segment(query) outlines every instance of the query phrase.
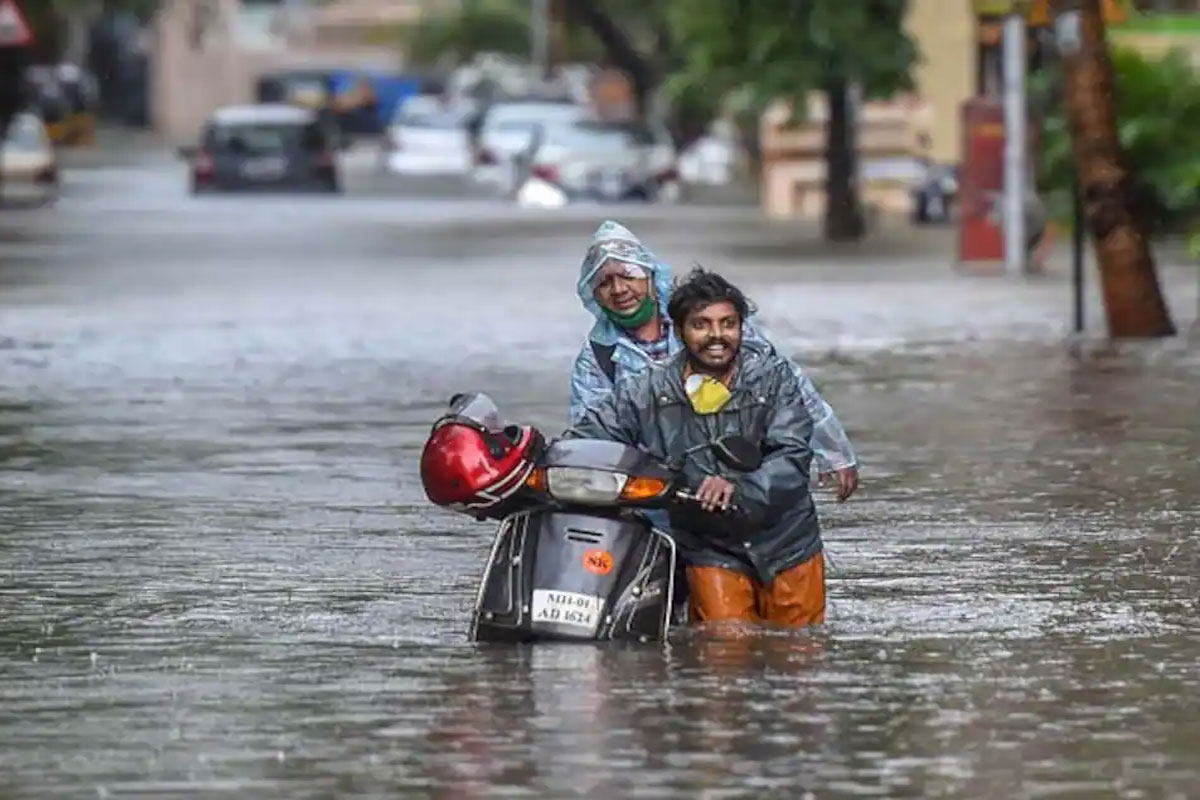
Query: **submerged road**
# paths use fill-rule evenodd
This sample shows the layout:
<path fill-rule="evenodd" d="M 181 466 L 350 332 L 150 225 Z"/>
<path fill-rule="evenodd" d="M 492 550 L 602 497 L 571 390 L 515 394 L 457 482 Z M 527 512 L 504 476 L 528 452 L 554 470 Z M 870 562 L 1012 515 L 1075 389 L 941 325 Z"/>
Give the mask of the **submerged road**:
<path fill-rule="evenodd" d="M 1200 350 L 1184 341 L 1070 352 L 1063 339 L 1069 301 L 1059 279 L 1012 282 L 954 277 L 900 237 L 833 254 L 792 232 L 732 209 L 582 209 L 537 216 L 478 199 L 424 199 L 365 192 L 342 198 L 187 198 L 179 165 L 151 152 L 122 166 L 75 171 L 57 208 L 0 215 L 0 796 L 23 797 L 763 797 L 1188 798 L 1200 795 L 1200 507 Z M 589 323 L 572 290 L 591 230 L 608 214 L 624 220 L 676 266 L 699 260 L 738 279 L 757 301 L 778 343 L 806 363 L 850 430 L 865 464 L 861 494 L 842 507 L 819 495 L 831 568 L 829 625 L 817 632 L 765 632 L 732 641 L 688 631 L 665 648 L 475 647 L 464 641 L 467 618 L 491 529 L 427 506 L 414 467 L 428 426 L 452 391 L 487 389 L 511 418 L 561 429 L 568 367 Z M 1171 273 L 1168 291 L 1182 323 L 1196 304 L 1193 283 Z"/>

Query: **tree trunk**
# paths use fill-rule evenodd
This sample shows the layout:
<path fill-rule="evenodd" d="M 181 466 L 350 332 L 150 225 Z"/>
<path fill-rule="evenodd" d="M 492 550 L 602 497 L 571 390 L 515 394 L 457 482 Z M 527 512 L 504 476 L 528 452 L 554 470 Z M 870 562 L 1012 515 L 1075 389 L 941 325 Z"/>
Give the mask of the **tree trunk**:
<path fill-rule="evenodd" d="M 657 86 L 659 76 L 649 60 L 638 53 L 630 39 L 609 13 L 601 8 L 602 3 L 597 0 L 567 0 L 564 7 L 568 17 L 586 26 L 603 46 L 613 66 L 625 72 L 631 81 L 638 113 L 643 116 L 647 113 L 651 94 Z"/>
<path fill-rule="evenodd" d="M 1056 0 L 1055 9 L 1059 14 L 1074 8 L 1080 11 L 1079 51 L 1064 57 L 1065 74 L 1064 99 L 1070 124 L 1076 169 L 1084 201 L 1085 217 L 1097 253 L 1109 333 L 1113 337 L 1158 337 L 1176 333 L 1162 295 L 1146 230 L 1139 222 L 1136 210 L 1136 191 L 1119 143 L 1114 100 L 1114 76 L 1107 46 L 1100 0 Z"/>
<path fill-rule="evenodd" d="M 826 88 L 828 107 L 827 138 L 825 150 L 826 172 L 826 203 L 824 229 L 825 239 L 832 241 L 854 241 L 862 238 L 865 233 L 865 225 L 858 191 L 856 138 L 854 134 L 854 117 L 848 84 L 843 80 L 829 82 Z"/>

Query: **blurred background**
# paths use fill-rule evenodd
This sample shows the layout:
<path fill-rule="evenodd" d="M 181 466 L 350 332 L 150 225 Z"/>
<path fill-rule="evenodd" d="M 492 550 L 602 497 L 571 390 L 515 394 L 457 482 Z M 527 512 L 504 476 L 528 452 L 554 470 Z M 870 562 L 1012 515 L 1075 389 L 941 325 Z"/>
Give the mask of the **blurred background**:
<path fill-rule="evenodd" d="M 795 16 L 802 30 L 779 39 L 781 12 L 752 19 L 737 34 L 721 30 L 720 9 L 679 1 L 641 9 L 637 4 L 532 0 L 52 0 L 22 5 L 32 40 L 19 50 L 24 110 L 40 119 L 55 150 L 95 149 L 98 126 L 105 144 L 182 148 L 193 169 L 193 189 L 227 188 L 225 179 L 209 178 L 211 116 L 224 107 L 282 103 L 313 111 L 333 148 L 325 183 L 342 189 L 344 172 L 359 190 L 488 196 L 527 206 L 556 207 L 583 200 L 755 204 L 770 219 L 825 217 L 824 235 L 831 240 L 859 239 L 880 216 L 908 217 L 913 226 L 959 222 L 963 236 L 952 254 L 966 266 L 1003 260 L 1004 138 L 988 134 L 1004 120 L 1004 20 L 1022 16 L 1023 99 L 1030 132 L 1023 159 L 1025 223 L 1030 239 L 1042 244 L 1045 226 L 1069 221 L 1073 170 L 1058 51 L 1049 0 L 882 3 L 861 13 L 826 12 L 819 3 Z M 1118 80 L 1124 82 L 1121 137 L 1137 177 L 1143 219 L 1156 233 L 1185 234 L 1195 211 L 1190 135 L 1164 129 L 1184 126 L 1196 82 L 1195 7 L 1185 0 L 1104 0 L 1099 4 L 1117 55 Z M 240 189 L 276 184 L 278 175 L 262 172 Z M 1044 255 L 1030 253 L 1022 267 L 1038 269 Z M 28 118 L 14 129 L 28 140 L 34 127 Z"/>

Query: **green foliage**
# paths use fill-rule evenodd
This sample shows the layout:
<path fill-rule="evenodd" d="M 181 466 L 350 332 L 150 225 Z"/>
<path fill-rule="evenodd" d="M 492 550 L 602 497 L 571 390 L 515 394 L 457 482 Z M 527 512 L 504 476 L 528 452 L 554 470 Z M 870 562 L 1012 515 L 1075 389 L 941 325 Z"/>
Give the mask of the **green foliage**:
<path fill-rule="evenodd" d="M 420 22 L 399 31 L 400 40 L 408 47 L 410 58 L 417 64 L 430 65 L 450 56 L 464 62 L 480 52 L 495 52 L 513 55 L 528 55 L 531 49 L 528 9 L 522 10 L 521 4 L 502 0 L 479 0 L 465 5 L 461 13 L 425 17 Z"/>
<path fill-rule="evenodd" d="M 1141 195 L 1141 205 L 1155 232 L 1177 232 L 1190 228 L 1198 230 L 1193 245 L 1200 255 L 1200 122 L 1200 75 L 1182 54 L 1175 53 L 1159 58 L 1148 57 L 1131 50 L 1117 49 L 1113 53 L 1119 139 Z M 1043 132 L 1044 139 L 1040 155 L 1039 182 L 1053 215 L 1066 221 L 1070 214 L 1070 191 L 1075 169 L 1069 129 L 1062 103 L 1049 102 Z M 1049 93 L 1061 78 L 1053 72 L 1039 78 L 1040 91 Z"/>
<path fill-rule="evenodd" d="M 761 108 L 778 97 L 801 101 L 812 91 L 843 81 L 861 86 L 868 97 L 886 96 L 911 87 L 911 70 L 918 58 L 916 47 L 903 28 L 907 0 L 674 0 L 669 4 L 671 25 L 679 41 L 687 42 L 682 69 L 667 83 L 672 96 L 700 86 L 720 95 L 739 90 L 749 92 L 752 105 Z M 802 110 L 803 102 L 793 102 L 795 108 Z"/>

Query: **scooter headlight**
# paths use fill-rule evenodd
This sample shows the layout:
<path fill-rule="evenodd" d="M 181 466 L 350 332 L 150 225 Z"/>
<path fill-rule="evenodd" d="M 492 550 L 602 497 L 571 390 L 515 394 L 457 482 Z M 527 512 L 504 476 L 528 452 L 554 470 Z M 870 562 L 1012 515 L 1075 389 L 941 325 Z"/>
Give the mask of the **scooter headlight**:
<path fill-rule="evenodd" d="M 546 470 L 547 487 L 550 495 L 561 501 L 586 505 L 607 505 L 616 503 L 620 498 L 628 477 L 621 473 L 594 469 L 571 467 L 551 467 Z"/>

